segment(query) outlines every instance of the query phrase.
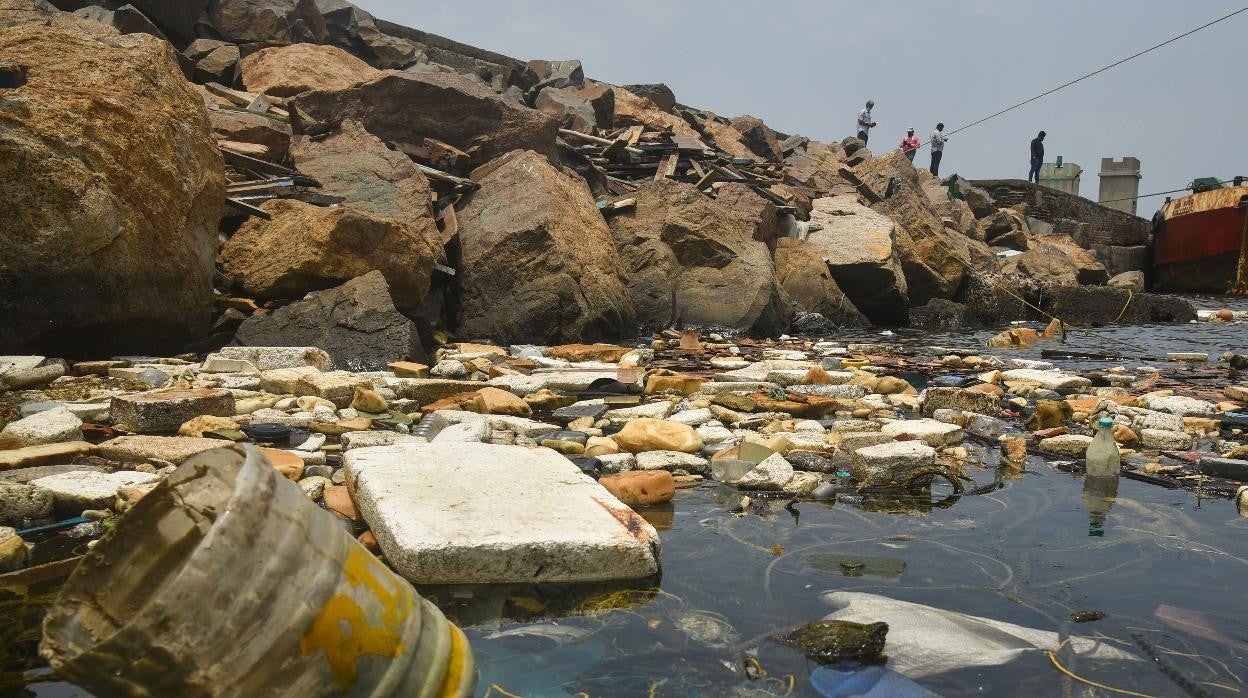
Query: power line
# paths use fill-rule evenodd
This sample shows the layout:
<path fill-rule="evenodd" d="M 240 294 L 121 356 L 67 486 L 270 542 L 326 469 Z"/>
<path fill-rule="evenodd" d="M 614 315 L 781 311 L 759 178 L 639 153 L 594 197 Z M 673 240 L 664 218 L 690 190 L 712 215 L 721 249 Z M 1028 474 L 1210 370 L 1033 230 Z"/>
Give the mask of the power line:
<path fill-rule="evenodd" d="M 1012 105 L 1006 108 L 949 132 L 950 136 L 978 125 L 1085 80 L 1174 42 L 1242 13 L 1248 11 L 1248 7 L 1244 7 L 1193 29 L 1170 38 L 1162 42 L 1060 85 L 1040 94 Z M 930 145 L 930 141 L 926 141 L 922 146 Z"/>
<path fill-rule="evenodd" d="M 1172 190 L 1116 199 L 1101 201 L 1096 202 L 1102 204 L 1129 201 L 1163 195 L 1184 192 L 1193 190 L 1193 186 L 1190 185 L 1183 188 Z M 1235 182 L 1233 179 L 1224 181 L 1217 182 L 1218 185 L 1222 185 Z"/>

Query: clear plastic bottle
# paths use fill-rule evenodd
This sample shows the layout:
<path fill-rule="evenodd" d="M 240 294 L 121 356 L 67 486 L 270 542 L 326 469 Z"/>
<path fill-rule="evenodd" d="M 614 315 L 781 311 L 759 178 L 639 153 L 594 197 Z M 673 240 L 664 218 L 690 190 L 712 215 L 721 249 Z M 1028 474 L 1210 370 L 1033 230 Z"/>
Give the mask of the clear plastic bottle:
<path fill-rule="evenodd" d="M 1118 477 L 1121 469 L 1121 460 L 1119 450 L 1113 433 L 1114 421 L 1111 417 L 1102 417 L 1098 422 L 1098 430 L 1087 450 L 1085 458 L 1087 476 L 1092 477 Z"/>

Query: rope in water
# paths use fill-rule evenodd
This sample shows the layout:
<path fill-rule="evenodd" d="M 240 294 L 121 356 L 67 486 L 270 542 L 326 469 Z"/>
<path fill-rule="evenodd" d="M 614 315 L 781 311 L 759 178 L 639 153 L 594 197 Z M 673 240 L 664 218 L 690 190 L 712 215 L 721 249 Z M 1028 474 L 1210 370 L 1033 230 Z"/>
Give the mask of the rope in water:
<path fill-rule="evenodd" d="M 1063 666 L 1058 660 L 1054 651 L 1045 651 L 1048 657 L 1055 668 L 1065 675 L 1073 679 L 1088 685 L 1115 693 L 1142 698 L 1157 698 L 1151 695 L 1123 689 L 1117 688 L 1088 679 L 1075 674 Z"/>
<path fill-rule="evenodd" d="M 1069 324 L 1060 318 L 1032 304 L 1009 289 L 991 279 L 985 279 L 989 284 L 1017 300 L 1024 305 L 1052 321 L 1059 323 L 1064 334 Z M 1088 334 L 1108 342 L 1116 343 L 1147 355 L 1149 350 L 1129 342 L 1105 335 L 1086 328 L 1071 328 L 1071 331 Z M 934 237 L 933 239 L 949 256 L 962 265 L 969 271 L 976 271 L 973 267 L 945 244 L 940 238 Z M 1122 310 L 1114 322 L 1118 321 L 1126 313 L 1127 305 Z M 1130 295 L 1126 304 L 1129 305 L 1133 297 L 1133 292 L 1129 291 Z"/>

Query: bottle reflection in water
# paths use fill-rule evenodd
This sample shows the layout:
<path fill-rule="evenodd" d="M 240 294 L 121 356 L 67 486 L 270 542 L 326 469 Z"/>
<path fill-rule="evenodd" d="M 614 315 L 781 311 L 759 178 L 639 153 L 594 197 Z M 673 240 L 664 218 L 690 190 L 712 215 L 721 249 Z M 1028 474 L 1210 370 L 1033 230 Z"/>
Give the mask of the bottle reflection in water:
<path fill-rule="evenodd" d="M 1101 477 L 1089 476 L 1084 479 L 1083 496 L 1084 506 L 1088 513 L 1089 530 L 1087 534 L 1091 537 L 1103 537 L 1107 515 L 1113 505 L 1118 492 L 1119 477 Z"/>

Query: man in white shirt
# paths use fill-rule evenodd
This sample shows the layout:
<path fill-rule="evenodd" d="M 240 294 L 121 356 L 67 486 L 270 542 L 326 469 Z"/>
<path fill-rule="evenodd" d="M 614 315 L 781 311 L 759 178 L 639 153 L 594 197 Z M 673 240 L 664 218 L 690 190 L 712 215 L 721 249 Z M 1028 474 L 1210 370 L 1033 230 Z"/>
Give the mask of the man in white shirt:
<path fill-rule="evenodd" d="M 868 141 L 869 129 L 877 125 L 872 118 L 871 111 L 875 104 L 873 100 L 868 100 L 865 105 L 864 109 L 860 111 L 857 121 L 857 137 L 865 143 Z"/>
<path fill-rule="evenodd" d="M 939 167 L 943 153 L 943 147 L 948 138 L 943 132 L 944 126 L 943 122 L 936 125 L 936 130 L 932 132 L 930 139 L 931 155 L 931 164 L 929 170 L 934 176 L 939 176 Z"/>

